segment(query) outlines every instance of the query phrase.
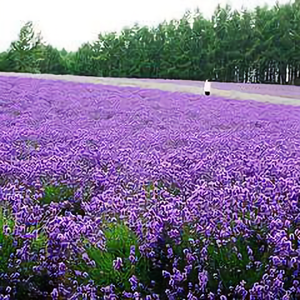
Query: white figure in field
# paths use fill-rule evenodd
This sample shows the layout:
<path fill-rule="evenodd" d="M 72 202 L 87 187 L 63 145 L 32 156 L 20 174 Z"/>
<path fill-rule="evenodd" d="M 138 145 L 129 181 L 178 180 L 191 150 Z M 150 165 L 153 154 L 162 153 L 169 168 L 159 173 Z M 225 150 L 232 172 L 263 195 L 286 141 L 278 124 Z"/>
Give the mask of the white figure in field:
<path fill-rule="evenodd" d="M 204 94 L 207 96 L 209 96 L 211 91 L 211 84 L 207 79 L 204 84 Z"/>

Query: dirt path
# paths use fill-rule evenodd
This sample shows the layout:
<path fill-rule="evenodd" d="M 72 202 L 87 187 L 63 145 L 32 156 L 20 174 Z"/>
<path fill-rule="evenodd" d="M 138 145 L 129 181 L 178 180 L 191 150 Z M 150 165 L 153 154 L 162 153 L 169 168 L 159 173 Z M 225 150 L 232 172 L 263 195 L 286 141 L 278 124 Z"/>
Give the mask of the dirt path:
<path fill-rule="evenodd" d="M 90 77 L 84 76 L 64 75 L 42 74 L 9 73 L 4 73 L 0 72 L 0 76 L 16 76 L 25 77 L 46 79 L 55 80 L 64 80 L 69 81 L 86 83 L 103 84 L 121 86 L 129 86 L 153 89 L 158 89 L 167 91 L 178 92 L 183 92 L 203 95 L 203 83 L 199 81 L 199 86 L 194 86 L 181 84 L 156 82 L 155 80 L 151 81 L 152 80 L 146 81 L 137 79 L 119 78 L 112 78 Z M 278 104 L 293 105 L 297 106 L 300 105 L 300 99 L 296 99 L 284 96 L 275 96 L 258 94 L 248 93 L 232 90 L 223 90 L 214 88 L 212 83 L 212 92 L 211 90 L 213 96 L 218 96 L 230 99 L 245 100 L 253 100 L 263 102 Z"/>

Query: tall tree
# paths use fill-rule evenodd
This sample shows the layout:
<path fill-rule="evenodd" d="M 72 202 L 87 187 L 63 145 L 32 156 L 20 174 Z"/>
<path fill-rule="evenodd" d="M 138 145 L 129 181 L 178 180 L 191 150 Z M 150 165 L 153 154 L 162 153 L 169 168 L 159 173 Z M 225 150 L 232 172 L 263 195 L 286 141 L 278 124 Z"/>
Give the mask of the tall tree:
<path fill-rule="evenodd" d="M 36 33 L 33 26 L 32 22 L 28 22 L 20 29 L 19 40 L 12 42 L 6 58 L 7 62 L 7 67 L 10 71 L 17 72 L 24 72 L 39 73 L 39 65 L 42 58 L 42 39 L 40 33 Z"/>
<path fill-rule="evenodd" d="M 49 45 L 42 47 L 42 58 L 40 62 L 39 68 L 41 73 L 58 74 L 65 74 L 66 72 L 66 63 L 61 54 L 58 50 Z"/>
<path fill-rule="evenodd" d="M 2 52 L 1 54 L 0 52 L 0 71 L 3 72 L 7 71 L 7 54 L 6 52 Z"/>

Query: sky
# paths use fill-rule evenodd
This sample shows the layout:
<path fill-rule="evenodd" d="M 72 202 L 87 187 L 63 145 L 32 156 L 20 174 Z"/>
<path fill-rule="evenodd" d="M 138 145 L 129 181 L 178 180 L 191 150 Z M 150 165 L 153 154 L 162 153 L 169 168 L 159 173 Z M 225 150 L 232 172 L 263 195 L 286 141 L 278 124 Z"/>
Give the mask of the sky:
<path fill-rule="evenodd" d="M 123 27 L 132 25 L 136 22 L 142 25 L 155 25 L 164 20 L 179 19 L 187 9 L 192 10 L 198 7 L 205 17 L 210 18 L 218 3 L 222 5 L 231 4 L 233 8 L 240 9 L 242 6 L 250 9 L 256 6 L 266 3 L 273 6 L 277 0 L 162 0 L 0 0 L 0 51 L 7 50 L 11 42 L 17 39 L 20 28 L 28 21 L 32 21 L 37 29 L 41 31 L 44 41 L 60 49 L 64 48 L 69 51 L 75 51 L 82 44 L 86 42 L 96 40 L 99 32 L 121 31 Z M 281 4 L 289 1 L 283 0 L 278 0 Z"/>

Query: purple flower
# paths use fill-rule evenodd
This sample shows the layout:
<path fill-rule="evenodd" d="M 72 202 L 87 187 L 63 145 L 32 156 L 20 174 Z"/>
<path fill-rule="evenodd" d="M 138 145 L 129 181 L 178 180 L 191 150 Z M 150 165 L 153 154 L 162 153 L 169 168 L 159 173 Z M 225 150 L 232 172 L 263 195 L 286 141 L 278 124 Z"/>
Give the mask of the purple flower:
<path fill-rule="evenodd" d="M 130 255 L 134 256 L 135 254 L 135 245 L 132 245 L 130 248 Z"/>
<path fill-rule="evenodd" d="M 61 262 L 59 264 L 59 270 L 60 274 L 64 274 L 66 271 L 66 267 L 65 263 Z"/>
<path fill-rule="evenodd" d="M 171 276 L 169 272 L 165 270 L 162 271 L 162 276 L 165 278 L 169 278 Z"/>
<path fill-rule="evenodd" d="M 122 260 L 122 258 L 118 257 L 117 258 L 117 259 L 113 261 L 113 268 L 116 270 L 120 270 L 123 265 Z"/>
<path fill-rule="evenodd" d="M 129 258 L 129 260 L 131 264 L 135 264 L 136 260 L 136 257 L 132 255 L 130 255 Z"/>
<path fill-rule="evenodd" d="M 168 251 L 168 255 L 167 256 L 169 259 L 173 257 L 174 253 L 173 254 L 173 249 L 172 248 L 168 248 L 167 253 Z"/>
<path fill-rule="evenodd" d="M 133 276 L 129 278 L 129 281 L 131 286 L 131 290 L 134 291 L 137 289 L 138 285 L 138 280 L 136 276 L 135 275 L 131 275 Z"/>
<path fill-rule="evenodd" d="M 253 250 L 248 246 L 247 245 L 247 250 L 248 256 L 252 256 L 253 254 Z"/>
<path fill-rule="evenodd" d="M 86 262 L 88 262 L 90 260 L 88 255 L 86 252 L 82 254 L 82 259 Z"/>
<path fill-rule="evenodd" d="M 132 298 L 133 296 L 133 294 L 129 292 L 124 291 L 122 295 L 124 296 L 122 297 L 128 298 Z"/>
<path fill-rule="evenodd" d="M 208 282 L 208 272 L 204 270 L 203 271 L 198 273 L 198 275 L 199 285 L 202 292 L 204 292 L 205 289 Z"/>
<path fill-rule="evenodd" d="M 75 275 L 77 276 L 81 276 L 82 274 L 82 272 L 78 270 L 74 270 Z"/>
<path fill-rule="evenodd" d="M 55 288 L 54 288 L 51 293 L 51 296 L 53 300 L 57 300 L 59 295 L 58 290 Z"/>
<path fill-rule="evenodd" d="M 272 259 L 273 264 L 276 266 L 281 264 L 281 261 L 279 257 L 277 256 L 273 256 Z"/>
<path fill-rule="evenodd" d="M 290 296 L 287 292 L 282 298 L 282 300 L 290 300 Z"/>
<path fill-rule="evenodd" d="M 3 227 L 3 231 L 6 236 L 8 236 L 11 232 L 11 230 L 8 225 L 4 225 Z"/>

